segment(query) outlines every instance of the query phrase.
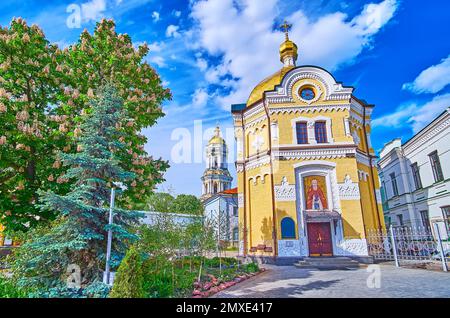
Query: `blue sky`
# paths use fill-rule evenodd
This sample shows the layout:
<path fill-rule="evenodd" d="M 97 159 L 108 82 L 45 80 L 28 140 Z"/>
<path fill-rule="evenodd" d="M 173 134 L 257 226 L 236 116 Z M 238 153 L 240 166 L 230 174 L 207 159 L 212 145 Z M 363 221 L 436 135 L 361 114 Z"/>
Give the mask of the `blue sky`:
<path fill-rule="evenodd" d="M 149 138 L 146 149 L 151 154 L 169 160 L 172 166 L 166 174 L 165 190 L 170 188 L 176 193 L 200 194 L 201 188 L 200 178 L 205 165 L 200 161 L 204 143 L 212 133 L 211 129 L 219 121 L 233 156 L 232 120 L 229 111 L 230 103 L 244 103 L 254 85 L 281 67 L 278 55 L 278 47 L 284 37 L 277 27 L 285 18 L 293 25 L 290 36 L 299 46 L 298 65 L 311 64 L 321 66 L 331 71 L 337 80 L 357 88 L 354 95 L 376 105 L 373 117 L 372 143 L 378 152 L 386 142 L 396 137 L 406 140 L 450 105 L 450 28 L 449 23 L 450 1 L 438 0 L 426 2 L 407 0 L 334 1 L 318 0 L 300 1 L 262 0 L 85 0 L 75 1 L 1 0 L 0 5 L 0 26 L 7 26 L 13 17 L 23 17 L 30 23 L 40 24 L 49 39 L 61 46 L 67 46 L 76 41 L 83 28 L 92 30 L 96 21 L 104 17 L 116 19 L 118 32 L 130 34 L 134 43 L 148 42 L 151 51 L 146 60 L 157 69 L 166 85 L 172 90 L 174 99 L 164 105 L 166 116 L 155 126 L 144 131 Z M 176 155 L 181 136 L 188 137 L 191 151 L 185 154 L 185 163 Z M 75 12 L 80 12 L 80 27 L 68 27 L 67 20 Z M 200 133 L 194 134 L 194 121 Z M 230 172 L 234 175 L 234 165 L 230 163 Z"/>

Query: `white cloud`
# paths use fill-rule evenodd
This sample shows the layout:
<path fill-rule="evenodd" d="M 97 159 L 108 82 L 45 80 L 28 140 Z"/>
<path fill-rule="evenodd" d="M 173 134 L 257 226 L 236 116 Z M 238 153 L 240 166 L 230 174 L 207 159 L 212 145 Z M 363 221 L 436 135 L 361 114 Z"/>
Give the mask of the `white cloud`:
<path fill-rule="evenodd" d="M 196 89 L 193 95 L 192 104 L 194 108 L 203 108 L 207 104 L 209 97 L 207 90 L 204 88 L 200 88 Z"/>
<path fill-rule="evenodd" d="M 152 15 L 153 22 L 158 22 L 160 20 L 160 16 L 159 12 L 155 11 L 154 12 L 153 10 Z"/>
<path fill-rule="evenodd" d="M 157 65 L 158 67 L 163 68 L 167 66 L 167 65 L 164 58 L 160 56 L 153 56 L 149 58 L 149 62 Z"/>
<path fill-rule="evenodd" d="M 82 17 L 84 21 L 88 22 L 89 21 L 95 21 L 99 19 L 103 16 L 103 14 L 106 9 L 106 1 L 104 0 L 93 0 L 88 2 L 81 4 Z"/>
<path fill-rule="evenodd" d="M 430 101 L 420 105 L 413 103 L 400 107 L 394 112 L 375 119 L 371 122 L 374 128 L 380 127 L 395 128 L 399 128 L 405 126 L 405 124 L 411 125 L 413 132 L 415 133 L 431 122 L 432 120 L 448 107 L 450 107 L 450 93 L 436 96 Z"/>
<path fill-rule="evenodd" d="M 180 36 L 180 33 L 178 32 L 179 28 L 179 26 L 173 25 L 169 25 L 166 30 L 166 36 L 168 37 L 172 37 L 176 38 Z"/>
<path fill-rule="evenodd" d="M 160 52 L 162 49 L 162 45 L 163 47 L 162 43 L 157 42 L 153 42 L 153 43 L 148 44 L 149 51 L 152 52 Z"/>
<path fill-rule="evenodd" d="M 450 83 L 450 55 L 446 58 L 441 60 L 439 64 L 430 66 L 430 67 L 422 71 L 416 79 L 411 83 L 406 83 L 403 85 L 403 89 L 409 90 L 417 94 L 422 93 L 436 93 L 442 90 L 446 86 Z"/>
<path fill-rule="evenodd" d="M 259 0 L 243 0 L 237 2 L 233 0 L 201 0 L 193 3 L 191 16 L 197 22 L 191 37 L 198 41 L 194 49 L 204 50 L 211 55 L 222 57 L 221 63 L 211 66 L 206 75 L 206 80 L 212 83 L 220 83 L 232 89 L 230 94 L 219 97 L 217 101 L 225 110 L 233 103 L 245 102 L 252 88 L 260 81 L 281 67 L 278 52 L 279 46 L 283 40 L 283 35 L 281 31 L 273 29 L 273 25 L 278 22 L 277 0 L 266 0 L 263 7 Z M 366 47 L 370 47 L 373 37 L 393 16 L 397 7 L 396 0 L 386 0 L 380 3 L 366 5 L 361 13 L 349 21 L 347 14 L 339 12 L 323 16 L 314 21 L 310 21 L 302 11 L 296 11 L 286 19 L 293 24 L 289 37 L 299 45 L 299 59 L 298 64 L 312 64 L 319 65 L 331 71 L 346 63 L 352 62 L 361 52 Z"/>
<path fill-rule="evenodd" d="M 198 57 L 196 60 L 196 64 L 199 69 L 203 72 L 204 71 L 208 68 L 208 64 L 206 60 L 204 58 Z"/>
<path fill-rule="evenodd" d="M 176 10 L 171 13 L 176 17 L 180 17 L 181 15 L 181 11 L 176 11 Z"/>

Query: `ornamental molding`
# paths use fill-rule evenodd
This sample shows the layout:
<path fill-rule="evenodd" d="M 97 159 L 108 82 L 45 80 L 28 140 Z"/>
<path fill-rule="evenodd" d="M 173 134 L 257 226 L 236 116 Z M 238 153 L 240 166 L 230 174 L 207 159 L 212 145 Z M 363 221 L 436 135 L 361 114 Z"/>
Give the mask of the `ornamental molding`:
<path fill-rule="evenodd" d="M 292 93 L 293 87 L 298 80 L 307 79 L 314 80 L 322 84 L 325 89 L 324 93 L 325 95 L 325 100 L 339 100 L 346 99 L 350 100 L 352 95 L 353 89 L 352 87 L 343 87 L 342 84 L 336 82 L 332 75 L 326 71 L 320 68 L 309 66 L 299 67 L 292 70 L 285 75 L 280 85 L 273 91 L 267 92 L 266 95 L 267 101 L 274 104 L 293 102 Z"/>
<path fill-rule="evenodd" d="M 247 108 L 243 116 L 244 120 L 246 120 L 256 114 L 264 110 L 264 105 L 261 101 L 259 104 L 250 108 Z"/>
<path fill-rule="evenodd" d="M 276 185 L 274 186 L 275 198 L 276 201 L 295 201 L 296 199 L 295 185 L 290 185 L 288 181 L 286 176 L 282 176 L 282 180 L 280 185 Z"/>
<path fill-rule="evenodd" d="M 265 114 L 252 120 L 246 123 L 245 122 L 244 129 L 249 129 L 267 120 L 267 116 Z"/>
<path fill-rule="evenodd" d="M 255 158 L 256 159 L 251 159 L 249 162 L 245 163 L 245 170 L 249 170 L 253 169 L 269 164 L 271 159 L 269 155 L 263 155 L 263 156 Z"/>
<path fill-rule="evenodd" d="M 367 181 L 367 179 L 369 175 L 369 173 L 366 173 L 368 172 L 362 170 L 358 170 L 358 174 L 359 180 L 363 181 Z"/>
<path fill-rule="evenodd" d="M 339 105 L 316 105 L 310 106 L 304 105 L 306 106 L 284 107 L 280 107 L 270 108 L 269 111 L 270 115 L 275 114 L 279 114 L 302 113 L 323 113 L 337 111 L 335 112 L 349 110 L 350 106 L 347 104 L 341 104 Z"/>
<path fill-rule="evenodd" d="M 339 183 L 338 186 L 339 196 L 341 200 L 359 200 L 360 198 L 360 194 L 359 187 L 358 183 L 353 183 L 349 175 L 347 174 L 344 179 L 344 183 Z"/>
<path fill-rule="evenodd" d="M 445 117 L 439 122 L 428 128 L 424 133 L 420 135 L 415 137 L 404 145 L 402 147 L 406 156 L 412 153 L 413 151 L 418 149 L 425 144 L 426 144 L 433 138 L 446 129 L 450 126 L 450 116 L 448 112 L 447 112 Z"/>
<path fill-rule="evenodd" d="M 346 157 L 350 154 L 356 154 L 356 150 L 354 147 L 348 148 L 332 148 L 310 149 L 306 149 L 284 150 L 273 150 L 274 157 L 279 158 L 281 157 L 288 160 L 303 159 L 329 159 Z"/>

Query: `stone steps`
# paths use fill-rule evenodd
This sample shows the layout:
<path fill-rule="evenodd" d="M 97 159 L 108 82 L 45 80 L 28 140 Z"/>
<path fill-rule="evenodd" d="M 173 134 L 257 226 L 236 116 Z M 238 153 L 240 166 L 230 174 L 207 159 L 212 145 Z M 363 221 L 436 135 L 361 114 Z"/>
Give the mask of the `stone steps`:
<path fill-rule="evenodd" d="M 350 258 L 346 257 L 308 257 L 294 264 L 297 268 L 320 269 L 352 269 L 359 268 L 360 264 L 356 261 Z"/>

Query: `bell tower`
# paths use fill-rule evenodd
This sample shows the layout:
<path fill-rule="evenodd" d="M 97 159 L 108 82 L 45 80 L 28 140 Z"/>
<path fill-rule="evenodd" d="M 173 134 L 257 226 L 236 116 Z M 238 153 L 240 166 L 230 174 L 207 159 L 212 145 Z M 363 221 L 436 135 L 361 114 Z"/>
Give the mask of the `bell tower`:
<path fill-rule="evenodd" d="M 207 199 L 217 193 L 230 189 L 232 178 L 228 170 L 227 163 L 227 156 L 228 152 L 226 142 L 221 136 L 221 132 L 219 126 L 217 126 L 212 137 L 209 141 L 206 147 L 206 168 L 202 177 L 202 193 L 201 200 Z"/>

